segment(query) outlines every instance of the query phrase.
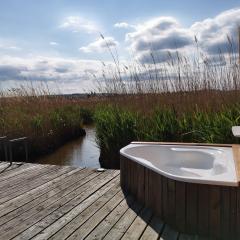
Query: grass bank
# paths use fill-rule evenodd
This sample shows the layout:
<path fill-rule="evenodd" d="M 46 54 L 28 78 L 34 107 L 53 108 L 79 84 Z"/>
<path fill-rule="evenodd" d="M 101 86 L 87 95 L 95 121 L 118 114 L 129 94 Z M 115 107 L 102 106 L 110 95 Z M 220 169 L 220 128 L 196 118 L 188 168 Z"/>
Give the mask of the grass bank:
<path fill-rule="evenodd" d="M 57 97 L 48 95 L 42 96 L 32 95 L 34 94 L 25 95 L 19 94 L 16 96 L 2 96 L 0 99 L 0 136 L 6 136 L 10 139 L 25 136 L 29 138 L 30 153 L 30 157 L 33 158 L 40 155 L 48 153 L 60 146 L 67 141 L 77 137 L 85 135 L 85 132 L 83 128 L 84 124 L 92 123 L 92 110 L 88 108 L 83 107 L 84 104 L 61 97 Z M 19 152 L 18 157 L 22 154 Z"/>
<path fill-rule="evenodd" d="M 208 109 L 209 110 L 200 109 L 196 106 L 190 110 L 182 112 L 177 110 L 170 106 L 161 106 L 153 107 L 151 112 L 145 113 L 141 111 L 128 110 L 122 107 L 109 105 L 108 107 L 99 108 L 96 112 L 95 116 L 97 140 L 101 150 L 100 160 L 104 167 L 119 168 L 119 150 L 124 146 L 128 144 L 132 141 L 154 141 L 177 142 L 215 143 L 237 143 L 237 139 L 233 137 L 231 130 L 232 125 L 240 125 L 240 104 L 233 104 L 231 105 L 219 107 L 215 111 Z"/>

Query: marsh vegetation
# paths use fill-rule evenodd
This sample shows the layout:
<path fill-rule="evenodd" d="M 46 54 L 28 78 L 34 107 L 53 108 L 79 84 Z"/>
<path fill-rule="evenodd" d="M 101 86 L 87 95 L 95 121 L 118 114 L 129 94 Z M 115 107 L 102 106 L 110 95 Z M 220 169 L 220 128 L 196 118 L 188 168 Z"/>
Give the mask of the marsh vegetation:
<path fill-rule="evenodd" d="M 191 56 L 187 56 L 182 53 L 169 53 L 167 62 L 159 63 L 159 56 L 154 55 L 154 52 L 150 53 L 150 61 L 147 65 L 136 61 L 129 65 L 121 64 L 111 50 L 115 65 L 114 68 L 107 68 L 103 73 L 102 91 L 107 92 L 110 96 L 108 100 L 108 106 L 98 108 L 95 114 L 95 118 L 97 135 L 97 141 L 101 150 L 100 159 L 104 166 L 119 167 L 119 149 L 134 140 L 143 141 L 187 142 L 218 143 L 236 143 L 237 139 L 232 136 L 231 127 L 240 124 L 240 62 L 238 54 L 236 53 L 237 45 L 228 37 L 228 48 L 223 53 L 220 48 L 218 55 L 207 55 L 200 51 L 198 47 L 199 42 L 195 38 L 196 48 Z"/>
<path fill-rule="evenodd" d="M 80 104 L 72 100 L 61 97 L 50 95 L 46 90 L 38 92 L 34 89 L 21 87 L 21 89 L 14 89 L 8 92 L 4 92 L 0 98 L 0 136 L 6 136 L 10 139 L 27 136 L 30 150 L 30 157 L 32 158 L 51 152 L 69 140 L 85 135 L 85 131 L 82 126 L 85 124 L 91 123 L 91 108 L 87 109 Z"/>
<path fill-rule="evenodd" d="M 169 53 L 167 61 L 159 63 L 158 58 L 154 53 L 150 53 L 150 63 L 141 63 L 137 61 L 127 64 L 120 62 L 111 49 L 109 49 L 113 59 L 114 65 L 104 65 L 103 73 L 95 90 L 104 94 L 91 97 L 87 99 L 69 99 L 62 96 L 51 96 L 48 91 L 37 92 L 33 88 L 29 91 L 24 88 L 2 93 L 0 100 L 0 135 L 6 135 L 10 137 L 29 136 L 32 154 L 39 155 L 50 151 L 70 139 L 84 134 L 83 124 L 93 121 L 96 127 L 96 141 L 101 151 L 100 158 L 102 166 L 115 168 L 119 166 L 119 149 L 133 140 L 148 141 L 222 143 L 233 143 L 238 141 L 231 135 L 231 126 L 240 124 L 240 68 L 238 56 L 235 51 L 236 47 L 228 38 L 229 48 L 227 52 L 212 56 L 208 56 L 198 50 L 190 56 L 186 56 L 182 53 Z"/>

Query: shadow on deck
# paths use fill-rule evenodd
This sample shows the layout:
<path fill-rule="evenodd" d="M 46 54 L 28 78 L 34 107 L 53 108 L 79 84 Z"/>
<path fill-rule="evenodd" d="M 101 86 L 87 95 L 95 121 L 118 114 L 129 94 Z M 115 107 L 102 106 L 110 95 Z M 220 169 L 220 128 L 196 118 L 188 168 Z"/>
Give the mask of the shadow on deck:
<path fill-rule="evenodd" d="M 146 208 L 141 204 L 135 201 L 134 198 L 121 190 L 118 170 L 110 170 L 100 173 L 92 169 L 78 168 L 67 166 L 44 165 L 25 163 L 13 163 L 10 167 L 9 163 L 1 162 L 0 165 L 0 239 L 57 239 L 129 239 L 147 239 L 151 240 L 158 239 L 168 240 L 201 239 L 196 236 L 189 236 L 178 233 L 165 224 L 152 213 L 150 209 Z"/>

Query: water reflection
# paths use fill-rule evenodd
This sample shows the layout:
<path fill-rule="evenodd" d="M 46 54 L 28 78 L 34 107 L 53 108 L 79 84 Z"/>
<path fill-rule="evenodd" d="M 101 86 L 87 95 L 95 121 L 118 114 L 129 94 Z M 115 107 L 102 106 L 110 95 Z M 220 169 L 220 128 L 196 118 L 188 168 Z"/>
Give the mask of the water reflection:
<path fill-rule="evenodd" d="M 67 165 L 69 165 L 79 167 L 83 167 L 96 168 L 100 167 L 99 160 L 99 150 L 95 141 L 95 129 L 92 127 L 89 127 L 85 128 L 86 132 L 86 136 L 82 138 L 73 141 L 66 144 L 54 152 L 37 160 L 38 163 L 44 164 Z"/>

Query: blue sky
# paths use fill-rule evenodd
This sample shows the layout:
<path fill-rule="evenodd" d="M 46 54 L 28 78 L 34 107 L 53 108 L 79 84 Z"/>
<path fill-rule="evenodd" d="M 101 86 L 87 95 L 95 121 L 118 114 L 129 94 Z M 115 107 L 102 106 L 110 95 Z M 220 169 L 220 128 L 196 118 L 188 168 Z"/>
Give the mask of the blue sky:
<path fill-rule="evenodd" d="M 206 0 L 198 1 L 184 0 L 158 1 L 154 0 L 142 1 L 91 0 L 87 1 L 75 0 L 9 0 L 0 2 L 0 88 L 6 89 L 26 81 L 48 82 L 54 90 L 56 83 L 62 92 L 72 92 L 81 91 L 94 84 L 91 80 L 90 74 L 99 71 L 101 66 L 100 61 L 111 61 L 105 42 L 110 46 L 117 47 L 121 60 L 128 61 L 130 52 L 141 61 L 147 61 L 147 55 L 150 47 L 162 55 L 167 51 L 176 50 L 176 42 L 179 49 L 190 49 L 193 36 L 198 35 L 199 39 L 203 41 L 202 49 L 210 54 L 214 54 L 219 46 L 223 46 L 223 40 L 221 35 L 234 34 L 234 30 L 240 22 L 240 0 Z M 101 32 L 107 40 L 103 41 L 99 36 Z M 160 56 L 159 62 L 165 61 Z"/>

